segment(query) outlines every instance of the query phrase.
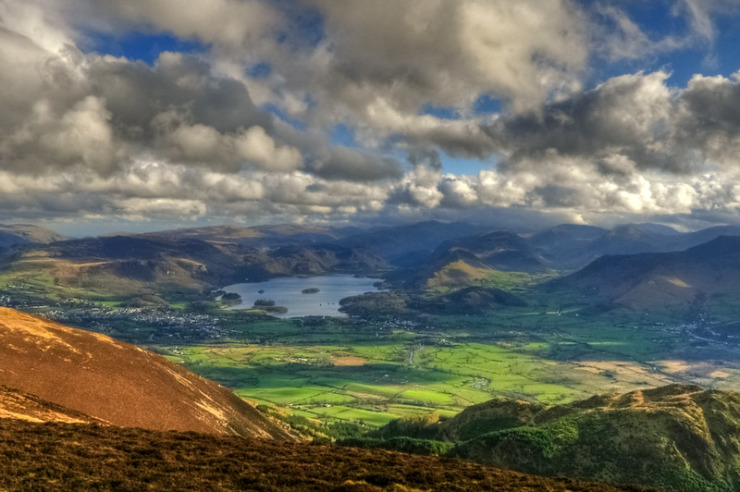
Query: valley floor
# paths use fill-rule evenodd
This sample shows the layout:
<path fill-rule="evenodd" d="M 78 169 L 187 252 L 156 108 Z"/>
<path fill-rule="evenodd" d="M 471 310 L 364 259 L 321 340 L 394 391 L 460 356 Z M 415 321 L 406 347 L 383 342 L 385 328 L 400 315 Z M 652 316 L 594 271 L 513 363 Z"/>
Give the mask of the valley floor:
<path fill-rule="evenodd" d="M 434 412 L 448 417 L 473 404 L 500 397 L 552 403 L 565 403 L 605 392 L 620 392 L 675 383 L 691 383 L 723 389 L 740 388 L 740 349 L 733 344 L 697 339 L 688 329 L 669 320 L 639 320 L 632 316 L 603 318 L 579 316 L 568 312 L 539 312 L 524 308 L 476 316 L 443 316 L 410 325 L 400 321 L 355 323 L 325 320 L 309 326 L 290 320 L 269 321 L 221 320 L 231 331 L 230 337 L 205 343 L 147 344 L 191 370 L 234 389 L 242 397 L 255 403 L 288 408 L 295 415 L 327 421 L 359 421 L 371 426 L 382 425 L 395 418 L 416 416 Z"/>

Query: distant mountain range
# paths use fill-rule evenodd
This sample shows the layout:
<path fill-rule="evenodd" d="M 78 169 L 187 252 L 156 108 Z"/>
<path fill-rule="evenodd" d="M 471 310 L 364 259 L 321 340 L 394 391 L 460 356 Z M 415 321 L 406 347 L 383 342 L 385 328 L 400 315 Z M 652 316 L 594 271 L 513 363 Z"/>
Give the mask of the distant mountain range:
<path fill-rule="evenodd" d="M 489 231 L 484 226 L 430 221 L 405 226 L 383 227 L 367 230 L 297 225 L 248 227 L 223 226 L 66 240 L 48 231 L 28 226 L 0 227 L 0 268 L 0 276 L 35 288 L 42 297 L 50 291 L 63 298 L 78 289 L 101 296 L 138 299 L 143 295 L 194 294 L 245 281 L 261 281 L 280 276 L 344 273 L 384 275 L 390 287 L 411 291 L 462 289 L 473 286 L 512 291 L 532 284 L 534 278 L 547 279 L 579 271 L 552 287 L 584 289 L 594 301 L 634 308 L 690 304 L 702 296 L 734 289 L 732 251 L 712 253 L 717 244 L 689 254 L 669 256 L 725 236 L 740 237 L 740 226 L 715 227 L 692 233 L 681 233 L 665 226 L 653 224 L 628 224 L 609 229 L 566 223 L 526 237 L 507 231 Z M 726 264 L 707 263 L 706 256 L 725 255 Z M 712 268 L 725 270 L 720 282 L 712 281 Z M 628 259 L 615 255 L 648 255 Z"/>
<path fill-rule="evenodd" d="M 73 289 L 83 289 L 94 294 L 121 297 L 147 294 L 164 295 L 174 292 L 197 293 L 244 281 L 257 281 L 285 275 L 318 275 L 332 273 L 364 273 L 381 271 L 390 267 L 384 260 L 366 248 L 349 248 L 336 243 L 334 236 L 325 236 L 313 228 L 287 227 L 267 230 L 226 227 L 181 230 L 139 235 L 118 235 L 77 239 L 48 243 L 33 242 L 6 248 L 6 256 L 0 267 L 0 273 L 21 278 L 21 282 L 30 277 L 48 282 L 39 289 L 41 295 Z M 332 242 L 319 243 L 318 237 Z"/>

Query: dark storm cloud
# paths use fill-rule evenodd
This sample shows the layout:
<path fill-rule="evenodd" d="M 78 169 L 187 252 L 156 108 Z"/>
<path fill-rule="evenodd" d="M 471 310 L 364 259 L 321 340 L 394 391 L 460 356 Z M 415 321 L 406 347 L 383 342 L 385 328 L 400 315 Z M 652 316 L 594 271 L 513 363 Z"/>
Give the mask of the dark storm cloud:
<path fill-rule="evenodd" d="M 325 179 L 354 181 L 361 182 L 400 178 L 403 174 L 401 167 L 396 160 L 388 158 L 380 158 L 373 155 L 362 153 L 347 147 L 339 146 L 325 149 L 315 157 L 312 170 L 316 175 Z"/>
<path fill-rule="evenodd" d="M 649 75 L 638 74 L 622 76 L 610 80 L 594 89 L 546 106 L 540 115 L 523 115 L 503 118 L 487 129 L 487 133 L 496 141 L 499 147 L 509 152 L 508 162 L 513 165 L 524 159 L 536 159 L 547 160 L 553 153 L 560 156 L 583 157 L 600 163 L 606 175 L 613 170 L 608 161 L 615 156 L 624 156 L 638 168 L 680 171 L 688 169 L 687 163 L 680 156 L 672 154 L 671 149 L 677 109 L 670 90 L 665 84 L 668 74 L 657 72 Z"/>
<path fill-rule="evenodd" d="M 408 160 L 414 167 L 422 165 L 426 166 L 435 171 L 441 171 L 442 165 L 439 152 L 434 149 L 428 149 L 416 148 L 410 150 L 408 154 Z"/>
<path fill-rule="evenodd" d="M 670 88 L 667 84 L 668 73 L 656 72 L 649 74 L 640 73 L 613 78 L 592 90 L 546 106 L 540 115 L 516 115 L 500 119 L 485 130 L 507 156 L 499 168 L 512 170 L 525 163 L 547 162 L 557 158 L 572 158 L 596 165 L 600 173 L 615 179 L 642 171 L 664 171 L 679 174 L 690 174 L 701 172 L 709 165 L 737 168 L 736 152 L 740 146 L 740 89 L 737 78 L 695 76 L 685 89 Z"/>
<path fill-rule="evenodd" d="M 98 58 L 90 65 L 87 77 L 91 92 L 106 100 L 108 109 L 113 113 L 112 123 L 133 136 L 143 138 L 152 137 L 152 122 L 158 114 L 174 109 L 186 113 L 192 122 L 209 126 L 224 134 L 257 125 L 270 132 L 272 128 L 271 117 L 254 105 L 244 84 L 233 79 L 214 77 L 209 64 L 193 56 L 165 52 L 152 67 L 140 62 L 130 62 L 122 59 Z"/>

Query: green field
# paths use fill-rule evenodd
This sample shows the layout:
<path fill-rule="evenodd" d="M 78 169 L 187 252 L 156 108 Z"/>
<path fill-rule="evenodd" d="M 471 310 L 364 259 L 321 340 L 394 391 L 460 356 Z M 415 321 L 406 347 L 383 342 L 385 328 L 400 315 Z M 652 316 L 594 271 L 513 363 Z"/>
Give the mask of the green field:
<path fill-rule="evenodd" d="M 243 315 L 222 321 L 232 329 L 232 338 L 220 342 L 185 346 L 159 345 L 154 348 L 198 373 L 233 388 L 239 396 L 256 403 L 289 408 L 294 414 L 324 420 L 359 421 L 376 427 L 393 419 L 436 412 L 442 415 L 453 415 L 468 406 L 497 396 L 549 403 L 563 403 L 609 391 L 622 391 L 677 382 L 699 382 L 720 387 L 737 386 L 740 381 L 740 368 L 732 361 L 740 359 L 735 352 L 724 352 L 713 346 L 698 346 L 688 337 L 676 332 L 662 320 L 635 325 L 634 315 L 610 316 L 608 323 L 596 317 L 586 318 L 571 310 L 556 308 L 548 309 L 516 308 L 484 316 L 443 316 L 430 321 L 429 325 L 417 330 L 389 329 L 381 330 L 373 323 L 359 324 L 336 320 L 317 321 L 308 326 L 297 320 L 250 320 Z M 690 353 L 694 357 L 704 353 L 704 360 L 714 358 L 715 364 L 693 365 L 687 361 Z"/>

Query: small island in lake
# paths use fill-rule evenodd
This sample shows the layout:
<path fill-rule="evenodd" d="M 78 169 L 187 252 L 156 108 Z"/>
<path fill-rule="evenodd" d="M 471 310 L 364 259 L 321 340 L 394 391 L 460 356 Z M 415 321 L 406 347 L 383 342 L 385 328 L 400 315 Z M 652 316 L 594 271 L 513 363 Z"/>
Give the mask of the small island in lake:
<path fill-rule="evenodd" d="M 320 292 L 320 289 L 315 287 L 311 287 L 313 288 L 307 288 L 302 290 L 302 293 L 305 294 L 314 294 Z"/>
<path fill-rule="evenodd" d="M 259 310 L 263 311 L 270 314 L 284 314 L 288 312 L 288 308 L 281 306 L 276 306 L 275 300 L 267 299 L 259 299 L 255 301 L 252 309 Z"/>
<path fill-rule="evenodd" d="M 225 305 L 230 306 L 238 305 L 242 303 L 242 297 L 237 293 L 226 293 L 221 296 L 221 300 Z"/>

